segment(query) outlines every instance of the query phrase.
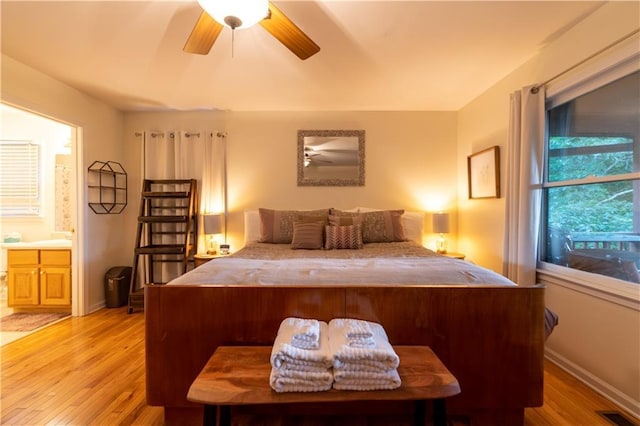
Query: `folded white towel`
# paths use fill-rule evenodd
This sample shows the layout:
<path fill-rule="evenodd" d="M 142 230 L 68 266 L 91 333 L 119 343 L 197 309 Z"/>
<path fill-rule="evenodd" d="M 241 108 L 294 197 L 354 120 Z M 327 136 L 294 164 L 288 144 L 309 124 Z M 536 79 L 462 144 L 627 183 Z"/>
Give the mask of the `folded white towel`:
<path fill-rule="evenodd" d="M 361 348 L 375 348 L 376 344 L 375 340 L 372 336 L 371 338 L 358 338 L 348 339 L 348 344 L 350 347 Z"/>
<path fill-rule="evenodd" d="M 369 322 L 363 320 L 344 318 L 332 319 L 333 326 L 338 327 L 342 327 L 347 337 L 348 345 L 352 347 L 369 348 L 375 347 L 375 340 Z"/>
<path fill-rule="evenodd" d="M 326 391 L 331 389 L 333 381 L 333 375 L 330 369 L 326 369 L 322 372 L 302 372 L 283 369 L 272 368 L 270 375 L 270 387 L 277 392 L 309 392 Z"/>
<path fill-rule="evenodd" d="M 334 369 L 334 379 L 333 388 L 341 390 L 359 390 L 363 391 L 370 390 L 380 390 L 395 389 L 401 386 L 401 379 L 396 369 L 377 372 L 357 372 L 339 369 Z"/>
<path fill-rule="evenodd" d="M 329 324 L 329 342 L 334 368 L 344 368 L 350 370 L 388 370 L 397 368 L 400 361 L 398 356 L 389 342 L 387 335 L 384 329 L 380 324 L 372 322 L 367 322 L 370 328 L 375 342 L 375 347 L 369 348 L 354 347 L 350 346 L 343 326 L 345 323 L 333 320 Z"/>
<path fill-rule="evenodd" d="M 346 335 L 347 339 L 351 340 L 354 339 L 360 339 L 373 338 L 373 333 L 370 326 L 370 323 L 367 321 L 356 319 L 343 318 L 339 318 L 331 321 L 335 327 L 343 327 Z"/>
<path fill-rule="evenodd" d="M 319 321 L 319 342 L 318 349 L 312 350 L 298 348 L 290 344 L 291 340 L 291 328 L 285 327 L 282 333 L 278 332 L 273 345 L 270 359 L 272 367 L 279 369 L 288 369 L 302 371 L 320 371 L 332 367 L 332 361 L 329 342 L 329 337 L 328 326 L 326 322 Z"/>
<path fill-rule="evenodd" d="M 291 336 L 291 345 L 304 349 L 318 349 L 319 345 L 319 335 L 320 331 L 319 326 L 319 321 L 315 319 L 309 319 L 290 317 L 281 322 L 278 334 L 284 333 Z"/>

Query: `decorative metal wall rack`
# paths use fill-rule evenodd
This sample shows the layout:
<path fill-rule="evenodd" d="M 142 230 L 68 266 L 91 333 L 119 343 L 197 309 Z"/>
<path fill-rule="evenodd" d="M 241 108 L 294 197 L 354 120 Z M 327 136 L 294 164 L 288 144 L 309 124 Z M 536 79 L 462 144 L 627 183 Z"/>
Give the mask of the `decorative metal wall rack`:
<path fill-rule="evenodd" d="M 122 165 L 115 161 L 94 161 L 88 168 L 88 204 L 95 214 L 118 214 L 122 212 L 127 204 L 127 174 Z"/>

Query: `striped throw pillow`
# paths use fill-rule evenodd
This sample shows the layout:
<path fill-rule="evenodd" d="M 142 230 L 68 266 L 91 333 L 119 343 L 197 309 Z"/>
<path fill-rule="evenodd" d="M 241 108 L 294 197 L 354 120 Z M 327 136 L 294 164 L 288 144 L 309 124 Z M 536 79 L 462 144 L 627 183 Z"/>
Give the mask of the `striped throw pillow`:
<path fill-rule="evenodd" d="M 311 222 L 295 221 L 293 227 L 293 233 L 291 247 L 293 249 L 322 249 L 323 245 L 323 234 L 324 222 Z"/>

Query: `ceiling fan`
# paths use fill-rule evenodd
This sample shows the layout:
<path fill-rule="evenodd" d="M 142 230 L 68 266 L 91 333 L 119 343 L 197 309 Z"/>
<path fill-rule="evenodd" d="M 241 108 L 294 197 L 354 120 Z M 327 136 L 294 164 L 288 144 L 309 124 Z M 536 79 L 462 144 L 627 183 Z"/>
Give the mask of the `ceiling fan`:
<path fill-rule="evenodd" d="M 320 47 L 299 28 L 271 2 L 267 0 L 197 0 L 203 10 L 190 35 L 183 49 L 185 52 L 205 55 L 209 52 L 221 31 L 225 26 L 234 30 L 238 28 L 245 28 L 258 23 L 292 52 L 301 59 L 305 60 L 319 51 Z"/>

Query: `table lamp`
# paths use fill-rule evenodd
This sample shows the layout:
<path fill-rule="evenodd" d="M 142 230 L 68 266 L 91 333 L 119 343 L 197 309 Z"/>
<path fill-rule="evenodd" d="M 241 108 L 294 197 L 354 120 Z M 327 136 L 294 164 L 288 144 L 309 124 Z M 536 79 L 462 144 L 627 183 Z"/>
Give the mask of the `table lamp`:
<path fill-rule="evenodd" d="M 449 213 L 438 212 L 433 214 L 433 231 L 440 234 L 436 241 L 436 252 L 442 254 L 447 253 L 447 243 L 444 234 L 449 232 Z"/>
<path fill-rule="evenodd" d="M 207 238 L 207 254 L 217 254 L 217 245 L 215 239 L 215 235 L 222 233 L 222 214 L 212 214 L 208 213 L 203 215 L 203 222 L 205 234 Z"/>

